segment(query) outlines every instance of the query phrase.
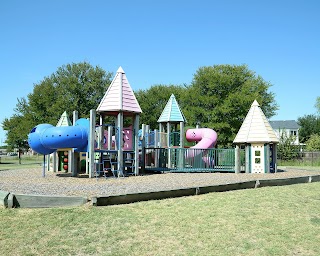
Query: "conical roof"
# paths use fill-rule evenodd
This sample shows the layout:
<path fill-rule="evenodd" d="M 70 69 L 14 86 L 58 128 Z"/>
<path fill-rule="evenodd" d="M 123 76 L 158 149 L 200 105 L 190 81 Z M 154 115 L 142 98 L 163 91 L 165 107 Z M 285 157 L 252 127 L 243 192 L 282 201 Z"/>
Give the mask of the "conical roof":
<path fill-rule="evenodd" d="M 175 96 L 172 94 L 169 99 L 164 109 L 157 122 L 159 123 L 170 122 L 186 122 L 185 116 L 183 114 L 177 101 L 176 100 Z"/>
<path fill-rule="evenodd" d="M 56 127 L 65 126 L 72 126 L 72 124 L 68 116 L 66 111 L 64 111 L 59 120 L 56 126 Z"/>
<path fill-rule="evenodd" d="M 121 66 L 119 68 L 113 80 L 101 101 L 97 109 L 97 112 L 120 112 L 118 111 L 137 113 L 142 113 L 140 106 L 127 79 L 126 75 Z"/>
<path fill-rule="evenodd" d="M 252 104 L 250 109 L 246 117 L 235 138 L 233 142 L 236 143 L 255 143 L 253 142 L 260 143 L 258 142 L 264 143 L 271 142 L 278 143 L 279 141 L 275 133 L 266 117 L 260 107 L 256 99 Z"/>

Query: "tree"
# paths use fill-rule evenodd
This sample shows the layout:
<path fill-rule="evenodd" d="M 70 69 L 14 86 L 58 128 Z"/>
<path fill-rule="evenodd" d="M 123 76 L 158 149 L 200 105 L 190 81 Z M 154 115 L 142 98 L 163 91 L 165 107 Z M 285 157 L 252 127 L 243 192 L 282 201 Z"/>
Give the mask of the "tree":
<path fill-rule="evenodd" d="M 313 136 L 312 134 L 308 140 L 307 139 L 306 146 L 306 150 L 309 151 L 320 151 L 320 135 L 318 134 L 313 134 Z"/>
<path fill-rule="evenodd" d="M 272 85 L 268 82 L 264 81 L 262 77 L 258 76 L 245 65 L 216 65 L 199 68 L 194 77 L 191 85 L 187 88 L 187 92 L 184 96 L 183 103 L 183 111 L 190 125 L 195 126 L 198 122 L 203 127 L 209 127 L 215 129 L 218 133 L 218 141 L 220 145 L 227 146 L 231 144 L 237 133 L 253 101 L 256 99 L 259 103 L 265 114 L 268 118 L 274 115 L 277 108 L 274 98 L 274 93 L 267 91 Z"/>
<path fill-rule="evenodd" d="M 320 97 L 319 95 L 316 99 L 315 107 L 317 111 L 318 115 L 320 115 Z"/>
<path fill-rule="evenodd" d="M 39 84 L 34 86 L 33 93 L 28 95 L 29 105 L 31 107 L 31 111 L 37 114 L 38 122 L 43 122 L 56 123 L 63 111 L 70 111 L 77 110 L 81 116 L 88 117 L 90 109 L 95 109 L 98 105 L 106 90 L 111 81 L 111 73 L 107 73 L 99 67 L 92 67 L 89 63 L 83 62 L 84 63 L 70 64 L 59 67 L 57 71 L 49 77 L 47 77 Z"/>
<path fill-rule="evenodd" d="M 10 118 L 5 119 L 2 123 L 3 129 L 7 131 L 7 138 L 6 143 L 12 147 L 18 147 L 22 142 L 27 140 L 27 136 L 32 127 L 40 123 L 49 123 L 55 125 L 64 111 L 71 113 L 74 109 L 78 111 L 80 117 L 88 117 L 90 109 L 95 109 L 98 105 L 108 87 L 111 82 L 111 73 L 105 71 L 98 66 L 94 67 L 85 62 L 64 65 L 58 68 L 56 72 L 49 76 L 44 78 L 40 83 L 34 85 L 33 92 L 27 95 L 27 98 L 18 99 L 18 102 L 14 111 L 14 115 Z"/>
<path fill-rule="evenodd" d="M 298 148 L 295 144 L 294 146 L 295 136 L 288 136 L 286 132 L 282 132 L 280 136 L 280 138 L 277 150 L 277 157 L 282 160 L 291 160 L 298 156 Z"/>
<path fill-rule="evenodd" d="M 13 115 L 10 119 L 7 118 L 3 121 L 3 125 L 4 129 L 8 131 L 7 133 L 7 137 L 6 141 L 8 146 L 7 145 L 7 150 L 12 152 L 14 148 L 24 149 L 28 148 L 26 133 L 27 135 L 30 131 L 29 126 L 30 128 L 30 124 L 27 119 L 26 119 L 22 116 L 17 115 Z"/>
<path fill-rule="evenodd" d="M 298 123 L 300 126 L 299 134 L 299 138 L 301 142 L 305 142 L 309 140 L 310 139 L 312 135 L 316 134 L 320 135 L 320 97 L 317 97 L 316 100 L 315 107 L 317 111 L 318 115 L 312 114 L 307 115 L 298 118 Z"/>
<path fill-rule="evenodd" d="M 180 100 L 182 96 L 186 91 L 186 86 L 168 85 L 152 85 L 149 89 L 143 90 L 138 90 L 135 94 L 136 97 L 143 112 L 141 116 L 140 124 L 141 123 L 149 124 L 151 129 L 158 129 L 158 125 L 157 121 L 161 114 L 163 110 L 171 95 L 174 94 L 180 106 Z"/>
<path fill-rule="evenodd" d="M 309 140 L 312 135 L 315 134 L 320 134 L 320 116 L 312 115 L 306 115 L 302 117 L 299 117 L 298 120 L 298 124 L 300 125 L 299 134 L 299 138 L 300 142 L 304 143 Z"/>

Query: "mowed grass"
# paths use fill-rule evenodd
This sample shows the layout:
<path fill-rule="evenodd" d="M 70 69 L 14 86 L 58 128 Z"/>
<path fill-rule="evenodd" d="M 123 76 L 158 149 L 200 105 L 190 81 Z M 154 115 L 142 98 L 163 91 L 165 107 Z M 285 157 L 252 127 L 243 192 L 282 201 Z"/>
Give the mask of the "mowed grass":
<path fill-rule="evenodd" d="M 278 166 L 296 167 L 310 168 L 318 169 L 319 171 L 320 165 L 320 159 L 308 160 L 303 161 L 299 160 L 290 160 L 284 161 L 286 160 L 279 160 L 279 159 L 277 160 Z"/>
<path fill-rule="evenodd" d="M 1 155 L 0 158 L 1 158 L 0 165 L 0 171 L 6 170 L 23 169 L 35 168 L 43 165 L 43 156 L 36 155 L 34 156 L 29 156 L 23 155 L 20 160 L 20 162 L 18 156 L 7 156 Z"/>
<path fill-rule="evenodd" d="M 44 209 L 0 209 L 1 228 L 0 233 L 0 255 L 320 255 L 320 183 L 312 183 L 278 187 L 270 187 L 210 194 L 156 201 L 151 201 L 119 206 L 97 207 L 86 206 L 74 208 Z"/>

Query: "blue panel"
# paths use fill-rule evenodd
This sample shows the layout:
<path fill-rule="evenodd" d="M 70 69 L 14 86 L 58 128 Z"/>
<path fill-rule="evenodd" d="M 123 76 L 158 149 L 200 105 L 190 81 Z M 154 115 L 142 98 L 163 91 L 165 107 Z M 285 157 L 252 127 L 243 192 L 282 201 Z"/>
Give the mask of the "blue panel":
<path fill-rule="evenodd" d="M 87 143 L 88 136 L 86 130 L 80 126 L 62 126 L 60 127 L 54 127 L 46 129 L 43 133 L 41 137 L 41 143 L 47 148 L 55 149 L 60 148 L 71 148 L 84 147 Z"/>
<path fill-rule="evenodd" d="M 49 154 L 53 152 L 59 148 L 76 148 L 76 151 L 87 151 L 88 140 L 89 126 L 89 120 L 85 119 L 78 119 L 75 126 L 67 126 L 55 127 L 49 124 L 41 124 L 33 128 L 30 133 L 28 137 L 29 146 L 36 152 L 40 154 Z"/>

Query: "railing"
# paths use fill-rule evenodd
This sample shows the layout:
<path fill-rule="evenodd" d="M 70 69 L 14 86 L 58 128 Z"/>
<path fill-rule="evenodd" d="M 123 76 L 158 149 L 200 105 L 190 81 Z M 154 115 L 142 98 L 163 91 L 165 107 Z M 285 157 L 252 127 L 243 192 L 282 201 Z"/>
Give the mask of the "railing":
<path fill-rule="evenodd" d="M 146 171 L 176 172 L 235 172 L 235 149 L 205 149 L 183 148 L 145 148 L 143 154 L 145 154 L 145 158 L 144 167 Z"/>
<path fill-rule="evenodd" d="M 169 134 L 165 132 L 159 132 L 158 135 L 158 142 L 156 146 L 155 143 L 155 136 L 154 132 L 150 132 L 150 133 L 145 135 L 146 137 L 146 147 L 152 147 L 159 146 L 164 148 L 168 147 L 168 135 L 169 137 L 169 141 L 170 147 L 175 146 L 179 146 L 180 144 L 180 132 L 172 132 Z"/>

